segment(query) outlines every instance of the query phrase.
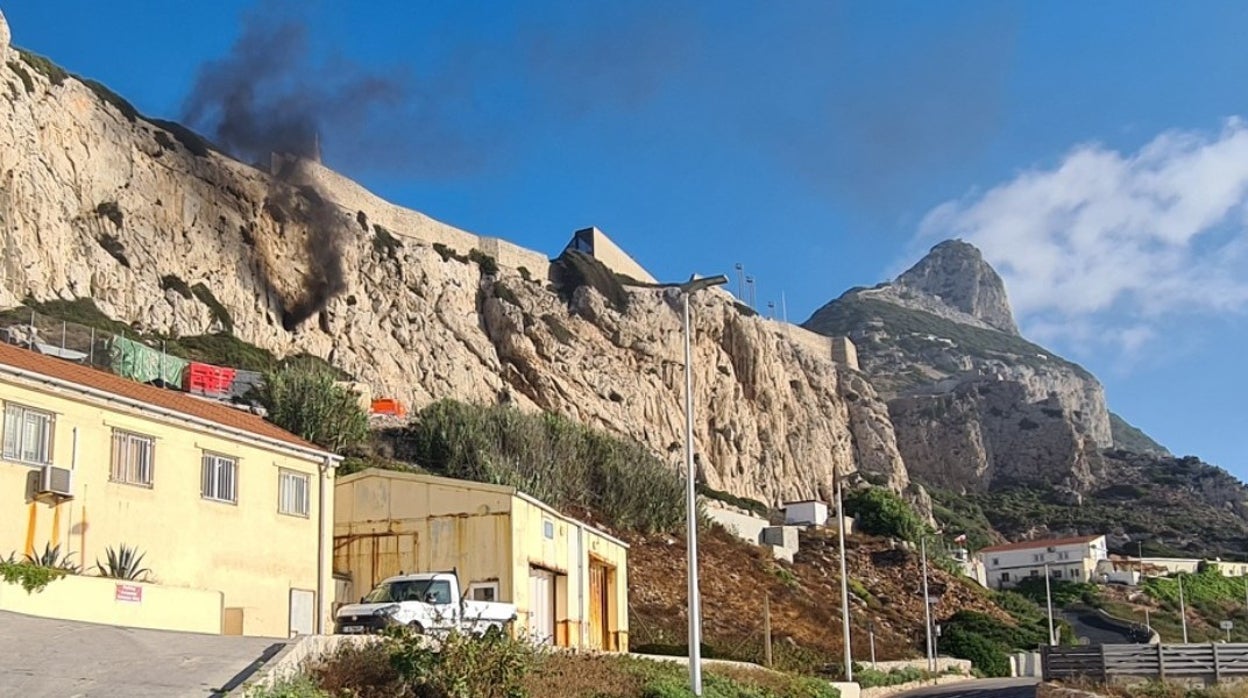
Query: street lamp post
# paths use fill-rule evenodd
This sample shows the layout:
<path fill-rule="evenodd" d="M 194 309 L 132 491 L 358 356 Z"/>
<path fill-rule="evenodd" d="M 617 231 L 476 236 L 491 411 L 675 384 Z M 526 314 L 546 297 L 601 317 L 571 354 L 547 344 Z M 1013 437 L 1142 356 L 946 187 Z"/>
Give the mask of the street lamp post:
<path fill-rule="evenodd" d="M 1183 643 L 1187 645 L 1189 640 L 1185 607 L 1185 603 L 1182 579 L 1182 574 L 1177 575 L 1181 619 L 1182 625 Z"/>
<path fill-rule="evenodd" d="M 846 680 L 853 683 L 853 665 L 848 595 L 847 570 L 845 550 L 845 520 L 843 508 L 842 486 L 838 467 L 834 471 L 834 487 L 835 491 L 839 548 L 839 557 L 841 584 L 842 625 L 843 639 L 843 650 Z"/>
<path fill-rule="evenodd" d="M 701 629 L 701 620 L 697 562 L 696 474 L 693 456 L 693 413 L 692 332 L 690 318 L 690 297 L 699 290 L 727 283 L 727 277 L 721 275 L 707 278 L 692 278 L 687 282 L 678 286 L 682 296 L 682 307 L 685 377 L 685 446 L 687 525 L 688 608 L 689 628 L 688 634 L 689 672 L 692 691 L 695 696 L 702 696 L 702 680 L 700 647 Z"/>
<path fill-rule="evenodd" d="M 1056 645 L 1054 626 L 1052 599 L 1050 581 L 1050 574 L 1049 563 L 1046 556 L 1044 564 L 1045 586 L 1047 607 L 1049 642 L 1050 646 Z"/>
<path fill-rule="evenodd" d="M 925 616 L 926 655 L 929 673 L 935 671 L 934 650 L 931 630 L 932 626 L 930 602 L 930 596 L 928 590 L 928 575 L 926 549 L 926 536 L 921 534 L 922 590 Z"/>

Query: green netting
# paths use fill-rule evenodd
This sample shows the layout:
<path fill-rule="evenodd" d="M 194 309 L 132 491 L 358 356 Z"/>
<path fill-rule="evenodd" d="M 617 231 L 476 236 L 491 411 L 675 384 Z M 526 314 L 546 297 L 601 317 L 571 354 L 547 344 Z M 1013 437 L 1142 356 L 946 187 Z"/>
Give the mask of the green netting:
<path fill-rule="evenodd" d="M 162 380 L 165 385 L 181 386 L 183 382 L 183 374 L 189 362 L 184 359 L 158 351 L 138 342 L 115 336 L 110 345 L 111 370 L 117 374 L 141 382 L 150 383 Z"/>

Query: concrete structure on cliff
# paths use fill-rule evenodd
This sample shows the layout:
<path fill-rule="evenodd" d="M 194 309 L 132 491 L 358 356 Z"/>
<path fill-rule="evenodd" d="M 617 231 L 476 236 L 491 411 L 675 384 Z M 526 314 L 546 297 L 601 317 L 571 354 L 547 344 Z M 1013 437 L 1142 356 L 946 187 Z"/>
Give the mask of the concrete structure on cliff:
<path fill-rule="evenodd" d="M 634 280 L 646 283 L 657 283 L 655 278 L 621 248 L 596 227 L 577 230 L 565 248 L 580 251 L 592 256 L 613 272 L 626 276 Z"/>

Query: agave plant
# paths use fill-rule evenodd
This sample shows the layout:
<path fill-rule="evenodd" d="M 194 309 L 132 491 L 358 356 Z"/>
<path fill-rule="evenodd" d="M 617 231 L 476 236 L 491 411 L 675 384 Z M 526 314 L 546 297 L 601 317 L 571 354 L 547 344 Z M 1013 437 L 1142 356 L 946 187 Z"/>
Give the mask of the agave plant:
<path fill-rule="evenodd" d="M 80 574 L 81 566 L 71 561 L 73 553 L 68 553 L 62 556 L 60 545 L 54 546 L 46 542 L 44 551 L 36 555 L 26 555 L 25 559 L 27 563 L 33 566 L 61 570 L 71 574 Z"/>
<path fill-rule="evenodd" d="M 141 553 L 136 547 L 129 547 L 123 544 L 116 549 L 110 546 L 106 550 L 106 558 L 104 562 L 97 560 L 96 567 L 100 577 L 137 581 L 144 581 L 152 571 L 141 566 L 145 553 Z"/>

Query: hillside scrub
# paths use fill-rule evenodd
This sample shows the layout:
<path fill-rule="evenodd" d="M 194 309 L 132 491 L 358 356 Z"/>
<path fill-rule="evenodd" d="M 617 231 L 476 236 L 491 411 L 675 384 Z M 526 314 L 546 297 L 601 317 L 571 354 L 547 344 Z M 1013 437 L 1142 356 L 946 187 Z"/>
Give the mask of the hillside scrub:
<path fill-rule="evenodd" d="M 887 536 L 909 541 L 917 541 L 929 529 L 911 506 L 895 493 L 882 487 L 872 487 L 848 492 L 844 498 L 845 512 L 854 518 L 855 524 L 862 532 L 874 535 Z"/>
<path fill-rule="evenodd" d="M 681 698 L 693 695 L 687 686 L 687 671 L 682 665 L 618 655 L 593 655 L 550 653 L 496 631 L 477 638 L 452 632 L 436 651 L 406 630 L 391 631 L 380 643 L 363 646 L 347 646 L 309 670 L 307 674 L 270 689 L 252 691 L 252 698 L 315 698 L 332 695 L 350 695 L 366 698 Z M 839 698 L 839 692 L 825 681 L 770 671 L 735 668 L 708 667 L 703 679 L 705 698 Z"/>
<path fill-rule="evenodd" d="M 563 511 L 590 511 L 616 529 L 646 532 L 671 530 L 680 526 L 685 514 L 683 482 L 675 470 L 639 443 L 605 434 L 555 414 L 529 414 L 508 406 L 479 406 L 444 399 L 423 408 L 412 425 L 392 432 L 396 458 L 447 476 L 514 487 Z"/>
<path fill-rule="evenodd" d="M 1227 602 L 1241 603 L 1244 599 L 1247 580 L 1242 577 L 1227 577 L 1220 572 L 1216 564 L 1210 564 L 1196 574 L 1181 573 L 1170 577 L 1148 578 L 1142 581 L 1141 587 L 1151 597 L 1164 605 L 1179 607 L 1179 579 L 1181 576 L 1185 603 L 1196 606 Z"/>
<path fill-rule="evenodd" d="M 357 395 L 335 384 L 337 377 L 328 369 L 305 363 L 285 365 L 265 375 L 264 381 L 255 396 L 268 411 L 268 420 L 310 442 L 337 453 L 349 452 L 360 446 L 368 436 L 368 417 L 359 405 Z"/>

